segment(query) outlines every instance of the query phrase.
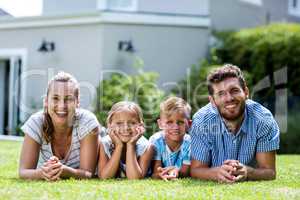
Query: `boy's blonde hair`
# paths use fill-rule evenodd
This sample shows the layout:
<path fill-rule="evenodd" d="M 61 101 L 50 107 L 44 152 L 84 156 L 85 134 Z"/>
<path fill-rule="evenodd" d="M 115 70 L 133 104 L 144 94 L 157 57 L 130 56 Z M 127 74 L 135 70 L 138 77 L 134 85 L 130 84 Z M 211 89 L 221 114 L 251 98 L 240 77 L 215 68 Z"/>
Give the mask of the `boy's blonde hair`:
<path fill-rule="evenodd" d="M 164 115 L 169 116 L 173 114 L 175 112 L 182 112 L 184 113 L 186 118 L 189 119 L 190 119 L 191 111 L 191 107 L 184 99 L 177 97 L 170 97 L 168 98 L 160 104 L 160 116 Z"/>
<path fill-rule="evenodd" d="M 139 122 L 140 123 L 144 123 L 142 110 L 141 109 L 139 105 L 133 102 L 129 101 L 122 101 L 113 105 L 111 109 L 108 114 L 108 116 L 106 122 L 108 126 L 111 123 L 113 115 L 117 112 L 122 111 L 129 111 L 135 114 L 136 114 L 137 118 Z"/>

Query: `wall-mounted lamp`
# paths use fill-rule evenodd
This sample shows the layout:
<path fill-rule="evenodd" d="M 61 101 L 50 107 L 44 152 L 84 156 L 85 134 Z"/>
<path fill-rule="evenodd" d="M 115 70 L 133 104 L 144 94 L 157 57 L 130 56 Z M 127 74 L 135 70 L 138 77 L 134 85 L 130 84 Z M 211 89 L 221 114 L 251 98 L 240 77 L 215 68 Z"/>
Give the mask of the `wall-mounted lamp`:
<path fill-rule="evenodd" d="M 44 39 L 41 44 L 39 48 L 38 49 L 39 52 L 43 52 L 44 53 L 49 52 L 53 52 L 55 49 L 55 44 L 56 43 L 47 41 Z"/>
<path fill-rule="evenodd" d="M 119 41 L 118 44 L 118 50 L 121 51 L 131 52 L 131 53 L 135 52 L 135 49 L 133 45 L 131 40 L 125 41 L 126 40 L 122 41 Z"/>

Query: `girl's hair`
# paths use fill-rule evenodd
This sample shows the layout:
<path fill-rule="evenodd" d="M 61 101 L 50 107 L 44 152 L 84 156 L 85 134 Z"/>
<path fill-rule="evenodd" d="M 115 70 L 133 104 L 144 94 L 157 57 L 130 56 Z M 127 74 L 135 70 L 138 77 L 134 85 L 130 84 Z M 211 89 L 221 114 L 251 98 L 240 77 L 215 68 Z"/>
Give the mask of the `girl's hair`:
<path fill-rule="evenodd" d="M 108 126 L 112 121 L 113 116 L 116 112 L 123 111 L 129 111 L 135 114 L 136 114 L 137 118 L 140 123 L 144 123 L 142 110 L 141 109 L 139 105 L 133 102 L 127 101 L 122 101 L 113 105 L 111 109 L 108 114 L 108 116 L 106 122 Z"/>
<path fill-rule="evenodd" d="M 75 87 L 74 94 L 77 100 L 79 100 L 79 86 L 78 82 L 71 74 L 61 71 L 53 77 L 48 83 L 46 94 L 47 94 L 45 98 L 49 98 L 48 97 L 50 90 L 51 87 L 54 82 L 64 82 L 74 84 Z M 53 138 L 54 126 L 51 118 L 48 112 L 48 108 L 46 107 L 44 107 L 44 119 L 42 127 L 42 135 L 45 140 L 47 143 L 51 142 Z"/>

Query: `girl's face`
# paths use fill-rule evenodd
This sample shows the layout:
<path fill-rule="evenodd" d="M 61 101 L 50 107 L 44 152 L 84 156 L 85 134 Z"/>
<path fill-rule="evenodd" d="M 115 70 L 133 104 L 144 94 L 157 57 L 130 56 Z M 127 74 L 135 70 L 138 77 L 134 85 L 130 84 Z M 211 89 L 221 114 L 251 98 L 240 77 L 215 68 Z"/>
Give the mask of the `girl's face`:
<path fill-rule="evenodd" d="M 130 139 L 138 133 L 138 128 L 144 124 L 139 122 L 137 114 L 131 111 L 126 110 L 122 110 L 113 114 L 110 124 L 107 126 L 111 129 L 115 131 L 118 135 L 120 139 L 123 143 L 127 143 Z"/>
<path fill-rule="evenodd" d="M 71 127 L 73 122 L 74 117 L 76 108 L 79 107 L 78 99 L 75 95 L 75 88 L 76 90 L 74 83 L 66 82 L 61 82 L 55 81 L 50 85 L 48 95 L 45 101 L 45 106 L 47 110 L 47 111 L 51 118 L 54 125 L 54 126 L 67 127 Z"/>

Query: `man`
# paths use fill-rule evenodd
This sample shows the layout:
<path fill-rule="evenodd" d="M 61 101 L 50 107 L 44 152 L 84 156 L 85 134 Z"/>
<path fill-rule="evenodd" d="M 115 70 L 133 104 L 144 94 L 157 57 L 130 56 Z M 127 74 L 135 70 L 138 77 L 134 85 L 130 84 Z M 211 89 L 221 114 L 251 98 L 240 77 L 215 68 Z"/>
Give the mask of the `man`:
<path fill-rule="evenodd" d="M 251 180 L 271 180 L 276 178 L 275 158 L 276 150 L 279 149 L 279 128 L 270 111 L 252 100 L 248 100 L 249 92 L 245 80 L 241 71 L 238 67 L 228 64 L 215 70 L 209 74 L 207 78 L 210 103 L 199 110 L 194 116 L 191 131 L 191 177 L 207 180 L 212 180 L 227 183 L 233 183 L 238 181 Z"/>

